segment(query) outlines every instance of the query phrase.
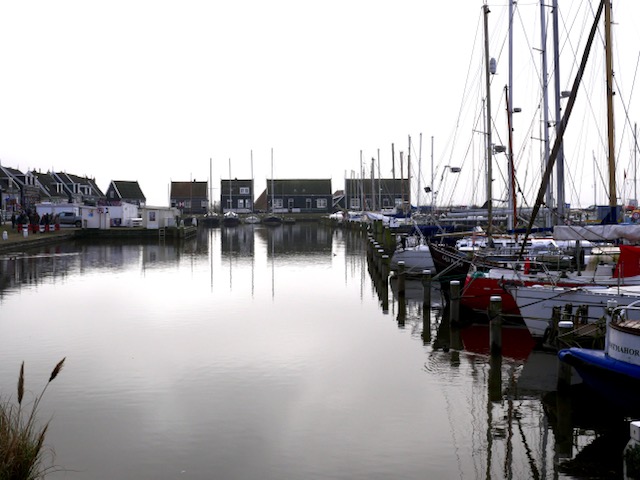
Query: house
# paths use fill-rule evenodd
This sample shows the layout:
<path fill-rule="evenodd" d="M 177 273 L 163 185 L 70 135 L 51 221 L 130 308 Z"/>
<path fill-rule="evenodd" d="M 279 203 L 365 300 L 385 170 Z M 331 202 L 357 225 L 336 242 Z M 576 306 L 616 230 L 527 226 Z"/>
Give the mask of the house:
<path fill-rule="evenodd" d="M 69 203 L 73 203 L 82 204 L 90 206 L 95 206 L 104 201 L 105 196 L 98 187 L 94 180 L 87 177 L 83 177 L 63 172 L 52 173 L 52 174 L 57 183 L 61 183 L 69 199 Z"/>
<path fill-rule="evenodd" d="M 345 205 L 348 210 L 366 210 L 373 211 L 377 210 L 394 209 L 408 204 L 410 200 L 410 185 L 408 179 L 345 179 L 345 187 L 344 191 Z"/>
<path fill-rule="evenodd" d="M 0 166 L 0 210 L 5 210 L 9 215 L 14 212 L 17 213 L 22 210 L 23 201 L 22 200 L 22 191 L 23 182 L 19 179 L 24 175 L 18 170 Z"/>
<path fill-rule="evenodd" d="M 144 207 L 146 204 L 146 199 L 137 181 L 111 181 L 105 194 L 105 205 L 110 206 L 116 206 L 124 202 L 137 205 L 139 207 Z"/>
<path fill-rule="evenodd" d="M 49 172 L 43 173 L 35 171 L 30 172 L 36 177 L 36 181 L 40 188 L 40 202 L 49 202 L 53 204 L 69 203 L 69 198 L 66 192 L 63 184 L 58 182 L 54 176 Z"/>
<path fill-rule="evenodd" d="M 331 213 L 333 206 L 333 198 L 331 186 L 331 179 L 267 179 L 267 188 L 256 203 L 263 209 L 275 213 Z"/>
<path fill-rule="evenodd" d="M 142 220 L 142 227 L 148 229 L 159 229 L 169 227 L 177 227 L 176 218 L 179 214 L 178 209 L 169 207 L 140 207 L 140 216 Z"/>
<path fill-rule="evenodd" d="M 170 206 L 179 210 L 181 214 L 206 214 L 209 206 L 209 201 L 207 193 L 207 182 L 198 182 L 195 180 L 188 182 L 171 182 L 170 195 Z"/>
<path fill-rule="evenodd" d="M 221 180 L 221 198 L 220 203 L 223 212 L 233 211 L 237 213 L 249 213 L 253 211 L 254 207 L 253 199 L 254 197 L 254 184 L 253 179 L 239 179 Z"/>

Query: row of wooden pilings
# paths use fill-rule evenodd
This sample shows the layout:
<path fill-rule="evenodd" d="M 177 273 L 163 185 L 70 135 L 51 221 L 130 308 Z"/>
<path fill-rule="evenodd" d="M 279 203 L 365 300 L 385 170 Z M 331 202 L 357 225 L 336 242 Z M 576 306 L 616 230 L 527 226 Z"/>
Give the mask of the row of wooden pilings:
<path fill-rule="evenodd" d="M 388 287 L 387 279 L 391 273 L 390 264 L 390 259 L 393 253 L 376 240 L 376 235 L 370 233 L 368 253 L 370 261 L 384 283 L 380 285 L 381 295 L 383 301 L 383 311 L 388 311 L 388 298 L 385 291 Z M 502 355 L 502 327 L 503 323 L 502 310 L 502 300 L 500 296 L 493 296 L 490 300 L 490 306 L 488 311 L 490 327 L 489 348 L 491 355 Z M 432 271 L 424 270 L 417 277 L 414 273 L 411 278 L 419 278 L 423 288 L 423 335 L 430 333 L 430 325 L 431 295 Z M 449 283 L 449 324 L 455 326 L 460 325 L 460 310 L 461 286 L 459 281 L 454 280 Z M 400 261 L 396 270 L 399 318 L 404 318 L 403 312 L 406 307 L 406 291 L 405 284 L 407 277 L 404 262 Z"/>

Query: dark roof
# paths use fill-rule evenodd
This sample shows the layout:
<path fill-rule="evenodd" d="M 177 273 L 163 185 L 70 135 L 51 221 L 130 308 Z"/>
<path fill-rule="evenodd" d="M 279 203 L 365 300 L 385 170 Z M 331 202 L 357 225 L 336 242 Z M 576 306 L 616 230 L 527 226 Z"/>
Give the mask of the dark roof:
<path fill-rule="evenodd" d="M 274 195 L 331 195 L 331 179 L 297 179 L 273 180 L 267 179 L 267 194 L 271 196 L 271 189 L 273 184 Z"/>
<path fill-rule="evenodd" d="M 130 199 L 147 200 L 143 193 L 137 181 L 112 181 L 112 185 L 116 191 L 122 199 Z"/>
<path fill-rule="evenodd" d="M 58 172 L 54 174 L 59 176 L 64 183 L 68 185 L 71 184 L 75 184 L 86 185 L 90 186 L 97 196 L 101 197 L 105 196 L 96 183 L 95 180 L 87 177 L 82 177 L 64 172 Z"/>
<path fill-rule="evenodd" d="M 207 182 L 198 182 L 194 180 L 190 182 L 171 182 L 171 191 L 170 198 L 187 198 L 191 197 L 208 198 L 207 191 Z"/>

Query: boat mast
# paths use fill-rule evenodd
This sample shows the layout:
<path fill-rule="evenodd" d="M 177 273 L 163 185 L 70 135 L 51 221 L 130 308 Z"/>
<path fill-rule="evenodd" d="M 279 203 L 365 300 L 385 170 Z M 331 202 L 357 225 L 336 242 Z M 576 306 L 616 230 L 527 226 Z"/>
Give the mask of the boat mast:
<path fill-rule="evenodd" d="M 212 189 L 213 191 L 212 182 L 212 159 L 210 156 L 210 167 L 209 188 L 209 213 L 213 211 L 213 198 Z"/>
<path fill-rule="evenodd" d="M 417 197 L 416 201 L 418 210 L 419 213 L 420 209 L 421 186 L 422 170 L 422 133 L 420 133 L 419 140 L 419 146 L 418 165 L 418 169 L 417 192 Z"/>
<path fill-rule="evenodd" d="M 229 207 L 229 211 L 233 211 L 232 190 L 231 169 L 231 161 L 229 157 L 229 203 L 230 203 Z"/>
<path fill-rule="evenodd" d="M 273 160 L 273 148 L 271 148 L 271 212 L 273 215 L 274 211 L 274 187 Z"/>
<path fill-rule="evenodd" d="M 514 183 L 515 172 L 513 158 L 513 117 L 512 119 L 513 109 L 512 105 L 513 97 L 513 7 L 516 0 L 510 0 L 508 12 L 509 18 L 509 27 L 508 32 L 509 42 L 508 57 L 509 55 L 508 68 L 508 90 L 506 90 L 507 110 L 508 136 L 508 204 L 509 210 L 512 214 L 507 215 L 507 230 L 514 230 L 516 223 L 516 216 L 515 187 Z"/>
<path fill-rule="evenodd" d="M 560 101 L 562 94 L 560 90 L 560 70 L 559 47 L 559 36 L 560 34 L 558 22 L 559 13 L 557 0 L 553 0 L 552 7 L 552 15 L 554 38 L 553 37 L 554 47 L 553 53 L 554 61 L 554 80 L 555 102 L 555 122 L 556 138 L 560 136 L 560 128 L 561 108 Z M 556 161 L 557 201 L 557 212 L 556 225 L 564 224 L 566 219 L 565 204 L 564 171 L 564 156 L 562 138 L 559 145 L 558 154 Z"/>
<path fill-rule="evenodd" d="M 250 153 L 251 165 L 251 213 L 255 212 L 254 211 L 253 193 L 254 185 L 254 180 L 253 159 L 253 153 L 251 149 Z"/>
<path fill-rule="evenodd" d="M 412 146 L 411 141 L 411 137 L 409 134 L 408 139 L 408 143 L 407 166 L 407 182 L 408 190 L 407 194 L 408 208 L 409 215 L 411 211 L 411 150 Z"/>
<path fill-rule="evenodd" d="M 508 147 L 509 151 L 508 158 L 508 163 L 509 181 L 508 185 L 510 214 L 508 216 L 508 229 L 515 230 L 517 214 L 516 208 L 515 187 L 515 168 L 513 160 L 513 154 L 512 117 L 510 113 L 512 109 L 511 101 L 508 87 L 505 87 L 506 107 L 508 113 L 507 117 L 508 125 Z"/>
<path fill-rule="evenodd" d="M 545 14 L 545 6 L 544 2 L 540 2 L 541 32 L 542 76 L 542 85 L 543 105 L 542 109 L 543 117 L 542 123 L 543 149 L 542 172 L 548 163 L 550 153 L 549 148 L 549 131 L 548 127 L 549 123 L 548 110 L 548 76 L 547 53 L 547 34 Z M 554 222 L 551 214 L 551 210 L 553 203 L 551 181 L 549 181 L 546 188 L 545 197 L 546 208 L 545 221 L 545 227 L 550 228 Z"/>
<path fill-rule="evenodd" d="M 381 183 L 380 161 L 380 150 L 378 147 L 377 152 L 377 157 L 378 177 L 378 205 L 380 210 L 382 210 Z"/>
<path fill-rule="evenodd" d="M 375 158 L 372 157 L 371 162 L 371 174 L 370 172 L 371 180 L 371 190 L 372 206 L 372 210 L 376 212 L 376 200 L 374 192 L 375 192 Z M 380 206 L 378 206 L 379 210 Z"/>
<path fill-rule="evenodd" d="M 607 103 L 608 125 L 608 155 L 609 177 L 609 205 L 612 215 L 617 205 L 616 190 L 615 167 L 615 153 L 614 130 L 613 107 L 613 76 L 611 34 L 611 1 L 605 0 L 605 4 L 604 8 L 605 12 L 605 52 L 606 74 Z"/>
<path fill-rule="evenodd" d="M 483 7 L 484 11 L 485 62 L 486 84 L 486 106 L 487 128 L 486 136 L 487 142 L 486 148 L 487 152 L 487 177 L 486 181 L 487 199 L 487 237 L 491 238 L 492 230 L 492 153 L 493 147 L 492 142 L 491 127 L 490 74 L 489 46 L 488 31 L 488 15 L 490 12 L 488 5 L 486 3 Z"/>
<path fill-rule="evenodd" d="M 531 215 L 527 229 L 521 248 L 520 255 L 523 255 L 525 243 L 535 221 L 538 212 L 543 201 L 544 192 L 546 191 L 546 186 L 549 181 L 550 175 L 559 151 L 566 128 L 574 106 L 579 86 L 583 76 L 589 54 L 602 12 L 603 6 L 609 0 L 602 0 L 597 10 L 593 24 L 587 40 L 584 53 L 574 81 L 564 114 L 560 121 L 560 129 L 559 134 L 555 139 L 553 147 L 545 170 L 543 175 L 541 185 Z"/>

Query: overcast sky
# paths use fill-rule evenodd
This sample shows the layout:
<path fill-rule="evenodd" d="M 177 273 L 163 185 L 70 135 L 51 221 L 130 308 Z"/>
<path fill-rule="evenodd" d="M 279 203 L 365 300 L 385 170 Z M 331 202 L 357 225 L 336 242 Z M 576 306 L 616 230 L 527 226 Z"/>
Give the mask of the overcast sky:
<path fill-rule="evenodd" d="M 477 117 L 482 107 L 482 2 L 478 0 L 448 1 L 401 0 L 390 2 L 356 0 L 190 1 L 0 1 L 0 159 L 2 165 L 22 169 L 55 170 L 94 177 L 104 191 L 111 180 L 138 180 L 151 205 L 167 205 L 169 181 L 208 180 L 213 164 L 213 198 L 218 199 L 220 178 L 255 178 L 257 196 L 271 176 L 271 147 L 274 153 L 274 178 L 331 178 L 333 190 L 343 188 L 345 176 L 359 175 L 361 150 L 367 176 L 379 149 L 382 177 L 391 177 L 391 143 L 395 144 L 397 173 L 399 177 L 399 151 L 408 152 L 408 136 L 412 138 L 413 177 L 418 177 L 420 156 L 422 186 L 431 183 L 431 136 L 438 202 L 484 202 L 482 145 L 485 127 Z M 540 174 L 540 72 L 540 8 L 534 1 L 517 3 L 514 36 L 518 52 L 514 65 L 514 105 L 524 110 L 514 121 L 514 142 L 523 194 L 533 198 Z M 572 134 L 578 147 L 567 147 L 570 173 L 567 201 L 590 205 L 601 188 L 604 125 L 599 116 L 603 88 L 602 55 L 599 51 L 585 85 L 589 100 Z M 632 126 L 638 97 L 633 94 L 640 44 L 638 2 L 614 2 L 616 79 L 620 84 L 615 115 L 627 113 Z M 562 37 L 561 88 L 569 90 L 597 2 L 560 0 Z M 506 31 L 507 1 L 490 5 L 491 55 L 498 59 L 498 71 L 492 82 L 492 110 L 498 143 L 507 141 L 503 90 L 508 81 Z M 630 127 L 617 120 L 620 165 L 627 170 L 626 194 L 621 186 L 618 196 L 628 198 L 632 179 Z M 499 172 L 494 177 L 494 198 L 502 196 Z M 460 174 L 442 174 L 445 165 L 461 166 Z"/>

